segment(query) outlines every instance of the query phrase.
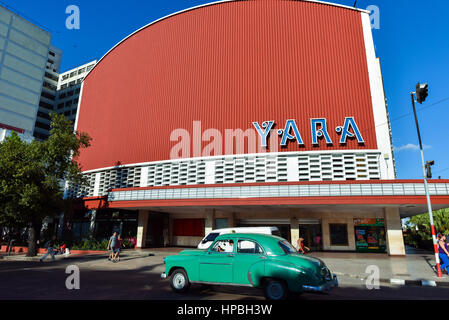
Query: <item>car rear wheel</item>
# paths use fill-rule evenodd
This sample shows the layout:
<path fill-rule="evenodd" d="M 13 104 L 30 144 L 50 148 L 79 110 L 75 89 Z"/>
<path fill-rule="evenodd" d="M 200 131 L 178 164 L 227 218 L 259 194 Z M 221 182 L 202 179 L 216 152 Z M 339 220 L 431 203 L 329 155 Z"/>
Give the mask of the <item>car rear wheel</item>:
<path fill-rule="evenodd" d="M 174 291 L 179 293 L 187 291 L 190 286 L 190 283 L 186 272 L 182 269 L 177 269 L 172 272 L 172 273 L 170 277 L 170 285 L 171 287 Z"/>
<path fill-rule="evenodd" d="M 288 289 L 283 281 L 278 280 L 274 279 L 272 279 L 265 282 L 264 291 L 266 299 L 271 300 L 283 300 L 287 298 L 288 294 Z"/>

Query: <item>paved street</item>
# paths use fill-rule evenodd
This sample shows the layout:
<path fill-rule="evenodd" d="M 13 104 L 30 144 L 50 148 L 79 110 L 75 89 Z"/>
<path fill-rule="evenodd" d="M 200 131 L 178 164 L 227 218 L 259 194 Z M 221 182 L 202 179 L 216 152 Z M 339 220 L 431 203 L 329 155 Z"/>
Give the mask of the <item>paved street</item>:
<path fill-rule="evenodd" d="M 148 252 L 125 252 L 121 262 L 117 263 L 108 262 L 104 255 L 74 256 L 52 262 L 48 260 L 43 263 L 32 261 L 8 261 L 4 259 L 0 259 L 0 299 L 139 299 L 154 300 L 158 299 L 179 300 L 243 300 L 264 299 L 260 291 L 252 288 L 247 289 L 217 286 L 211 287 L 192 285 L 191 290 L 186 294 L 181 295 L 171 292 L 168 281 L 160 279 L 160 273 L 164 270 L 163 259 L 164 254 L 160 253 L 150 256 Z M 354 299 L 449 299 L 449 287 L 396 286 L 382 283 L 379 290 L 367 290 L 363 280 L 357 278 L 345 276 L 339 276 L 340 287 L 328 294 L 304 294 L 290 299 L 317 300 Z M 66 276 L 65 270 L 68 265 L 77 265 L 80 270 L 80 290 L 67 290 L 65 286 Z"/>

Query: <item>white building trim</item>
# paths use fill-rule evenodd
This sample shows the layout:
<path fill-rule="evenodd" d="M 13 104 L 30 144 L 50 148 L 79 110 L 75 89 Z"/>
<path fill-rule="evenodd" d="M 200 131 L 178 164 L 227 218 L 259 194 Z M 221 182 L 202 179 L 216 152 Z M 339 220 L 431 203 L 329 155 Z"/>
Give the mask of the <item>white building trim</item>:
<path fill-rule="evenodd" d="M 342 150 L 330 152 L 296 152 L 248 154 L 199 158 L 180 159 L 106 168 L 84 173 L 92 185 L 81 187 L 76 186 L 70 187 L 69 197 L 81 197 L 107 194 L 109 189 L 155 186 L 201 185 L 247 183 L 273 182 L 361 180 L 379 180 L 383 178 L 380 169 L 380 153 L 376 150 L 369 152 L 362 150 Z"/>
<path fill-rule="evenodd" d="M 370 18 L 368 13 L 361 13 L 361 17 L 364 36 L 368 70 L 370 87 L 373 111 L 377 145 L 381 155 L 380 163 L 382 172 L 385 173 L 382 179 L 395 179 L 395 174 L 391 141 L 391 136 L 385 98 L 379 59 L 376 58 L 374 44 L 372 35 Z"/>
<path fill-rule="evenodd" d="M 160 189 L 154 188 L 144 190 L 116 191 L 108 193 L 108 201 L 162 200 L 208 199 L 229 199 L 252 198 L 295 197 L 330 197 L 375 196 L 425 196 L 424 183 L 373 183 L 371 184 L 316 184 L 294 185 L 242 186 L 211 187 Z M 429 183 L 429 191 L 432 196 L 438 195 L 443 196 L 449 195 L 449 183 Z"/>

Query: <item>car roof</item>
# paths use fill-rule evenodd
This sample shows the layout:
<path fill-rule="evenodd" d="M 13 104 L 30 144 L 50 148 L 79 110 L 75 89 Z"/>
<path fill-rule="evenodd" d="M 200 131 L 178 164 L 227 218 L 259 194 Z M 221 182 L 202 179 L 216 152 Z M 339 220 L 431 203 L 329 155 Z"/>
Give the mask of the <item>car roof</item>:
<path fill-rule="evenodd" d="M 284 238 L 273 235 L 265 234 L 243 233 L 231 233 L 227 234 L 219 235 L 214 241 L 225 240 L 230 240 L 243 239 L 254 240 L 258 242 L 259 244 L 263 246 L 266 251 L 275 254 L 282 254 L 284 253 L 278 245 L 279 241 L 285 241 Z"/>
<path fill-rule="evenodd" d="M 219 233 L 225 231 L 230 231 L 234 230 L 237 231 L 244 229 L 248 230 L 249 229 L 253 229 L 264 230 L 262 229 L 269 230 L 278 230 L 278 228 L 274 226 L 261 226 L 255 227 L 250 226 L 246 227 L 236 227 L 216 229 L 209 232 L 210 233 Z"/>

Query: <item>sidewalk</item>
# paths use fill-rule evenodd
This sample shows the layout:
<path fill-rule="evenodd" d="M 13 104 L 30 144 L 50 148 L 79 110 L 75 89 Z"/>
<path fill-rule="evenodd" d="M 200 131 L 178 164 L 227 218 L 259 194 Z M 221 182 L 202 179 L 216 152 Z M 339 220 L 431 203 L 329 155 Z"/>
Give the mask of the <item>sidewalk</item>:
<path fill-rule="evenodd" d="M 442 278 L 438 278 L 432 267 L 435 258 L 433 253 L 407 247 L 406 256 L 400 257 L 392 257 L 385 254 L 375 253 L 321 252 L 314 252 L 308 255 L 319 258 L 324 261 L 331 271 L 339 276 L 351 277 L 364 280 L 370 275 L 366 273 L 366 268 L 373 265 L 379 268 L 380 282 L 403 285 L 449 286 L 449 276 L 444 274 Z M 123 251 L 124 255 L 132 257 L 142 257 L 175 255 L 186 248 L 174 247 L 166 247 L 164 248 L 127 249 Z M 38 261 L 42 255 L 35 257 L 26 257 L 25 254 L 15 254 L 10 256 L 4 255 L 2 260 L 27 261 Z M 71 254 L 68 256 L 60 255 L 54 256 L 58 260 L 68 258 L 87 258 L 97 256 L 102 254 L 107 255 L 107 252 L 93 254 L 89 253 L 83 254 Z M 46 260 L 51 261 L 50 256 Z"/>
<path fill-rule="evenodd" d="M 330 270 L 338 275 L 346 276 L 363 279 L 366 279 L 369 274 L 364 272 L 368 266 L 373 265 L 379 268 L 381 282 L 404 285 L 407 284 L 415 285 L 442 286 L 449 286 L 449 276 L 443 274 L 443 278 L 438 278 L 437 274 L 433 271 L 432 267 L 435 263 L 435 258 L 434 253 L 420 250 L 415 250 L 412 248 L 407 248 L 406 252 L 406 256 L 400 257 L 388 256 L 387 254 L 371 253 L 348 253 L 326 252 L 317 252 L 309 255 L 322 259 L 326 263 Z"/>

